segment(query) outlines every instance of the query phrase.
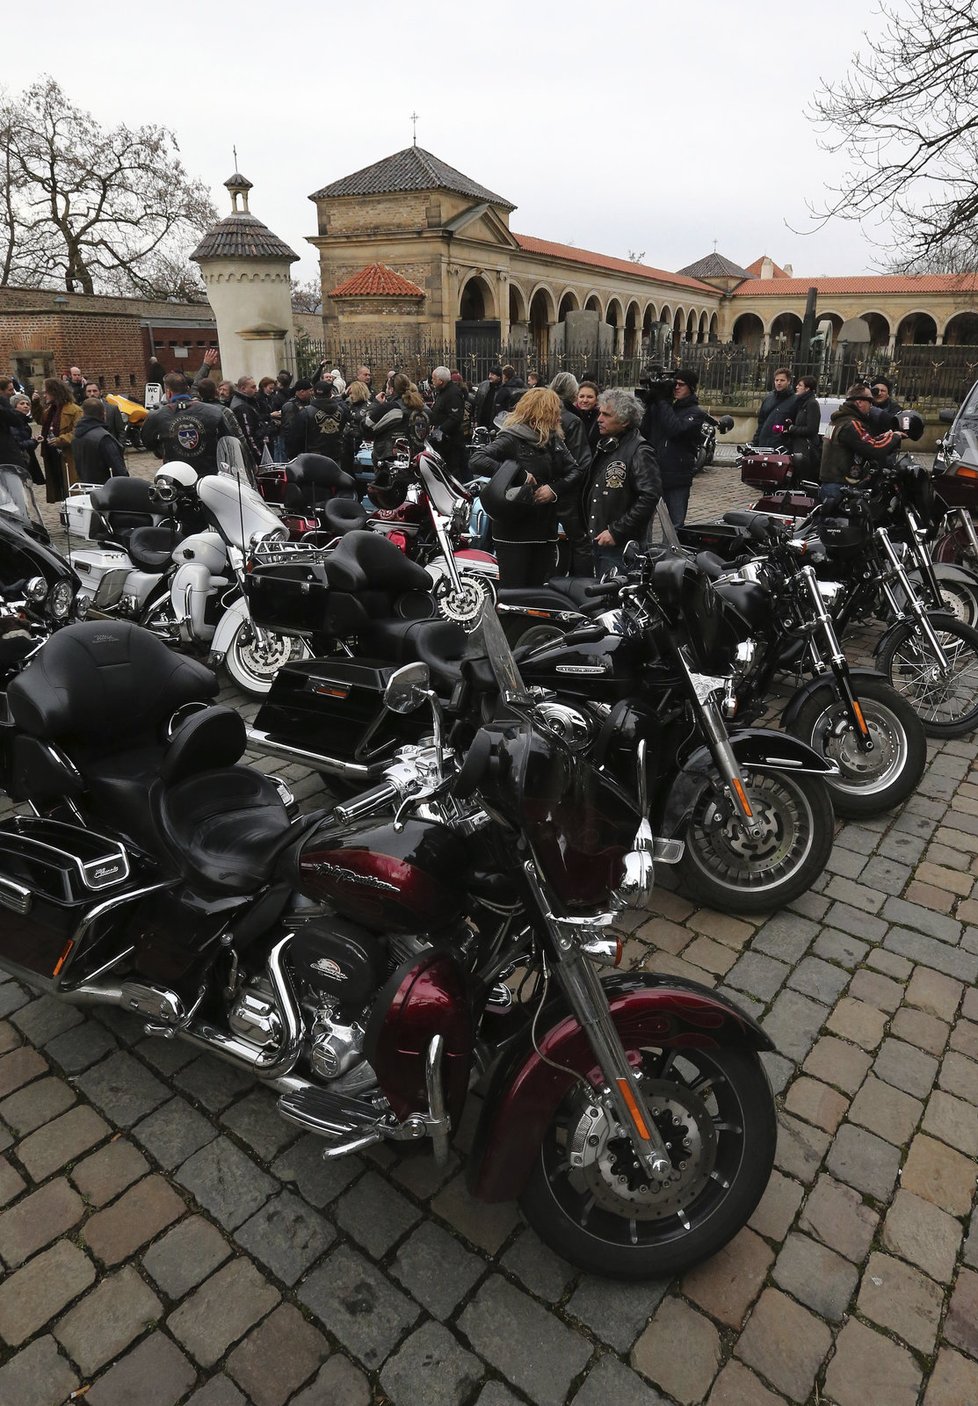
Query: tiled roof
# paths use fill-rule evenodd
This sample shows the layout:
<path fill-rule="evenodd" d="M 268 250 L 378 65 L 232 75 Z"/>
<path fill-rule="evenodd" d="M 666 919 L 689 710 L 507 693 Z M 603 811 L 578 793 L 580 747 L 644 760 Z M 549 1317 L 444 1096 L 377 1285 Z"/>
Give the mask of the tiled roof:
<path fill-rule="evenodd" d="M 764 261 L 768 256 L 763 255 L 746 267 L 746 272 L 760 278 L 762 274 L 762 268 Z M 778 266 L 771 260 L 773 271 L 773 277 L 778 279 L 785 278 L 789 276 L 786 271 Z"/>
<path fill-rule="evenodd" d="M 690 289 L 716 297 L 716 289 L 693 278 L 591 251 L 515 233 L 515 238 L 521 248 L 527 252 L 553 257 L 625 274 L 634 277 Z"/>
<path fill-rule="evenodd" d="M 239 172 L 234 172 L 227 180 L 224 184 L 226 188 L 232 188 L 245 189 L 249 190 L 253 188 L 253 183 Z"/>
<path fill-rule="evenodd" d="M 483 187 L 424 149 L 416 146 L 410 146 L 358 171 L 333 182 L 312 194 L 309 198 L 314 200 L 328 197 L 382 194 L 413 190 L 444 189 L 472 197 L 511 210 L 515 208 L 509 201 Z"/>
<path fill-rule="evenodd" d="M 374 263 L 364 267 L 332 289 L 328 295 L 333 298 L 376 297 L 402 297 L 415 298 L 424 296 L 424 290 L 381 263 Z"/>
<path fill-rule="evenodd" d="M 268 229 L 266 225 L 251 214 L 237 211 L 221 220 L 208 231 L 189 258 L 198 262 L 202 259 L 225 258 L 286 259 L 293 263 L 300 258 L 292 249 Z"/>
<path fill-rule="evenodd" d="M 978 274 L 964 274 L 907 276 L 901 275 L 871 275 L 839 277 L 753 279 L 734 290 L 733 296 L 761 297 L 766 296 L 803 296 L 813 285 L 822 294 L 929 294 L 973 291 L 978 283 Z"/>
<path fill-rule="evenodd" d="M 750 272 L 715 251 L 678 271 L 683 275 L 700 279 L 715 277 L 720 278 L 734 277 L 744 279 L 752 276 Z"/>

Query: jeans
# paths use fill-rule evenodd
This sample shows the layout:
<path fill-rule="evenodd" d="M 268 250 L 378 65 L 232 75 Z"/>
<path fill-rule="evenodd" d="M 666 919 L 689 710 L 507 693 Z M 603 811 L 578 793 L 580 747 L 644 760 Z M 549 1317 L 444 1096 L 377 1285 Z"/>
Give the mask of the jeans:
<path fill-rule="evenodd" d="M 674 527 L 680 527 L 684 523 L 689 501 L 691 486 L 686 485 L 679 487 L 663 487 L 662 492 L 662 499 Z"/>

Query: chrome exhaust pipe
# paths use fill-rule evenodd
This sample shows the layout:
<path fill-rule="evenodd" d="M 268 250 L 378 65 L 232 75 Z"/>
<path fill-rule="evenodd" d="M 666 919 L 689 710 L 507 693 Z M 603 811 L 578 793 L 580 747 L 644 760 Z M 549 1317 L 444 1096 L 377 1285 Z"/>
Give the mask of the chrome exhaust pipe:
<path fill-rule="evenodd" d="M 296 746 L 271 740 L 266 732 L 247 725 L 246 730 L 247 746 L 263 753 L 293 761 L 299 761 L 324 774 L 337 776 L 351 781 L 368 782 L 383 775 L 385 767 L 390 764 L 391 758 L 369 765 L 353 763 L 311 752 Z"/>

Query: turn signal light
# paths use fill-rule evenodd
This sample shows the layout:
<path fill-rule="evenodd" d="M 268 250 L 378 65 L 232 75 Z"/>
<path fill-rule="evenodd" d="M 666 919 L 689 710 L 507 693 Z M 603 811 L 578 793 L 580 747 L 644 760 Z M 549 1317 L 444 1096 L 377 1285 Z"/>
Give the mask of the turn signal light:
<path fill-rule="evenodd" d="M 580 950 L 593 961 L 598 963 L 618 967 L 621 962 L 623 954 L 623 941 L 621 937 L 609 936 L 593 936 L 580 941 Z"/>

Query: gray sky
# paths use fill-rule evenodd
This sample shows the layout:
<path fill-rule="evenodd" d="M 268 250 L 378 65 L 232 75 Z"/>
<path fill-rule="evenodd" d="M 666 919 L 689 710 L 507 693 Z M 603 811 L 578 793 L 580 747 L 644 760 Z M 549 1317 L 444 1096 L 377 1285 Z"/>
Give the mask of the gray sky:
<path fill-rule="evenodd" d="M 674 271 L 714 249 L 743 264 L 766 252 L 800 276 L 857 273 L 878 267 L 885 254 L 870 242 L 871 230 L 837 220 L 818 231 L 807 213 L 846 162 L 821 150 L 805 109 L 821 79 L 838 80 L 865 31 L 879 26 L 878 12 L 835 0 L 802 10 L 761 0 L 701 0 L 694 5 L 628 0 L 557 5 L 396 5 L 386 0 L 366 6 L 275 3 L 180 7 L 185 18 L 174 26 L 159 6 L 87 23 L 75 0 L 48 0 L 43 31 L 57 43 L 6 44 L 0 57 L 0 85 L 16 93 L 45 70 L 102 124 L 155 122 L 175 131 L 186 168 L 209 184 L 221 215 L 231 209 L 222 183 L 232 172 L 232 144 L 237 146 L 240 169 L 254 183 L 251 210 L 302 255 L 296 276 L 311 277 L 318 266 L 306 238 L 316 230 L 309 192 L 411 144 L 413 111 L 418 112 L 417 143 L 514 203 L 513 230 L 621 257 L 645 250 L 644 262 Z"/>

